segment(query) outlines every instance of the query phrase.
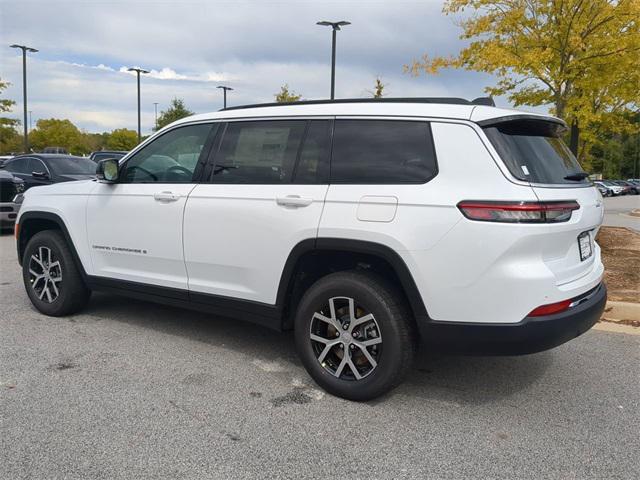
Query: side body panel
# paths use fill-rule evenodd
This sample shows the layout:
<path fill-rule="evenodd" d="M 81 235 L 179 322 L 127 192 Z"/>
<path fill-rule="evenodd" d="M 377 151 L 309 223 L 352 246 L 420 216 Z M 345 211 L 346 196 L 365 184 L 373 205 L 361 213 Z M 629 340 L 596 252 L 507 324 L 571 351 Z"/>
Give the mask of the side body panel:
<path fill-rule="evenodd" d="M 292 250 L 300 241 L 316 238 L 327 185 L 227 185 L 203 184 L 197 186 L 188 198 L 184 222 L 185 256 L 190 292 L 219 295 L 275 305 L 279 283 L 287 258 Z M 294 196 L 309 200 L 309 204 L 304 206 L 289 206 L 280 204 L 279 199 Z"/>

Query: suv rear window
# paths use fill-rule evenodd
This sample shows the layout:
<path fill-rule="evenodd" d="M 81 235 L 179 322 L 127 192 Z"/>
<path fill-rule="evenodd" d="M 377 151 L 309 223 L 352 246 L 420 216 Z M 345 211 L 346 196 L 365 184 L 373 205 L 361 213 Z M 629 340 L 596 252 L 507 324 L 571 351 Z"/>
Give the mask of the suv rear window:
<path fill-rule="evenodd" d="M 526 119 L 528 120 L 515 120 L 485 127 L 484 131 L 498 153 L 510 171 L 516 178 L 533 183 L 550 184 L 590 184 L 589 180 L 585 178 L 569 179 L 567 176 L 584 173 L 574 156 L 561 138 L 562 126 L 553 122 Z"/>
<path fill-rule="evenodd" d="M 336 120 L 335 125 L 333 151 L 331 165 L 331 183 L 356 184 L 385 184 L 424 183 L 438 174 L 432 137 L 429 123 L 421 121 L 377 120 Z"/>

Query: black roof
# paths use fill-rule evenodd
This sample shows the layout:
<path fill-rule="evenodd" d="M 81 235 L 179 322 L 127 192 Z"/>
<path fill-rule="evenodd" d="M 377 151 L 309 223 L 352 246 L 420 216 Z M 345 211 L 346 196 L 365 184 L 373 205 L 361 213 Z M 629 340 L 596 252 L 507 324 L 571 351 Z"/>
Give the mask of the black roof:
<path fill-rule="evenodd" d="M 231 110 L 265 107 L 300 105 L 333 104 L 368 103 L 416 103 L 439 104 L 472 105 L 479 105 L 496 106 L 491 97 L 480 97 L 470 101 L 462 98 L 450 97 L 405 97 L 395 98 L 388 97 L 384 98 L 358 98 L 310 100 L 281 103 L 267 103 L 246 105 L 229 107 L 221 109 L 226 111 Z"/>

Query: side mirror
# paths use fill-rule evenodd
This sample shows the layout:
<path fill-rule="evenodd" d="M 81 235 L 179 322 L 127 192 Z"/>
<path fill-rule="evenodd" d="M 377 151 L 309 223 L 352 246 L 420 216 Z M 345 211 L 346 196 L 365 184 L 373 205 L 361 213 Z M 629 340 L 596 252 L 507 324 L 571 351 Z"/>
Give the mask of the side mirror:
<path fill-rule="evenodd" d="M 100 182 L 107 183 L 113 183 L 117 182 L 119 174 L 119 163 L 117 159 L 106 159 L 99 162 L 96 168 L 96 177 Z"/>
<path fill-rule="evenodd" d="M 45 179 L 49 179 L 49 175 L 47 172 L 39 171 L 34 171 L 30 174 L 35 178 Z"/>

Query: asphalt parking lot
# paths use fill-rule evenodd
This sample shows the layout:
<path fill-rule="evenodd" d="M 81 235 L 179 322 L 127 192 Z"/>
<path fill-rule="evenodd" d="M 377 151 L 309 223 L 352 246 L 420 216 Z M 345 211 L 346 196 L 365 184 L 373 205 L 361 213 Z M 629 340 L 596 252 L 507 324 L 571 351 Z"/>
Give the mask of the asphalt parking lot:
<path fill-rule="evenodd" d="M 640 195 L 626 195 L 617 197 L 609 197 L 604 199 L 605 207 L 605 216 L 602 224 L 606 226 L 625 227 L 640 232 L 640 217 L 632 216 L 628 214 L 635 209 L 640 209 Z"/>
<path fill-rule="evenodd" d="M 407 381 L 391 394 L 372 403 L 353 403 L 332 397 L 317 390 L 296 359 L 291 336 L 234 321 L 106 295 L 94 295 L 86 313 L 67 318 L 47 318 L 35 312 L 24 293 L 11 235 L 0 236 L 0 293 L 3 307 L 0 314 L 0 477 L 10 479 L 35 478 L 334 478 L 640 478 L 640 336 L 594 331 L 552 351 L 524 357 L 489 358 L 432 356 L 423 352 Z"/>

